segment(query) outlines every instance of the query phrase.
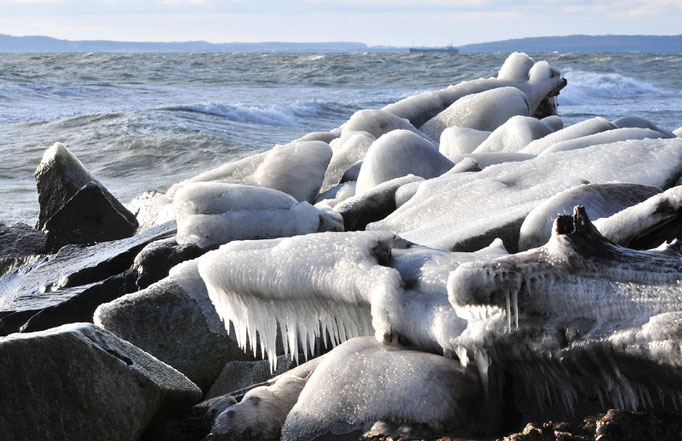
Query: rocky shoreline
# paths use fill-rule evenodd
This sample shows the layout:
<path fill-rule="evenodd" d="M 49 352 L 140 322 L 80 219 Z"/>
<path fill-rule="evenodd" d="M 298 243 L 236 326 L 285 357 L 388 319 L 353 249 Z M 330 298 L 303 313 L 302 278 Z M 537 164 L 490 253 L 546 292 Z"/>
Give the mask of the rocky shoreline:
<path fill-rule="evenodd" d="M 566 84 L 556 69 L 517 52 L 508 58 L 496 78 L 467 81 L 443 90 L 416 95 L 378 110 L 358 111 L 337 131 L 317 132 L 175 184 L 167 193 L 145 193 L 125 208 L 61 142 L 47 149 L 35 174 L 40 205 L 37 225 L 0 226 L 0 376 L 5 386 L 0 398 L 0 439 L 218 440 L 269 439 L 296 440 L 413 440 L 600 440 L 679 439 L 682 435 L 678 405 L 682 396 L 682 253 L 679 242 L 682 207 L 682 145 L 679 128 L 674 133 L 642 118 L 590 119 L 565 128 L 556 111 L 556 97 Z"/>

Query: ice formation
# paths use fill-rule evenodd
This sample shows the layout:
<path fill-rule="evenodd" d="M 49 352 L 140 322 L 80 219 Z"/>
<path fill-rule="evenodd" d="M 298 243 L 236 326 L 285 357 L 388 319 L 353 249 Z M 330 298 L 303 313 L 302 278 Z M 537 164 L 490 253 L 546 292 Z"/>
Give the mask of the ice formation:
<path fill-rule="evenodd" d="M 366 431 L 378 420 L 427 426 L 433 430 L 455 431 L 468 433 L 481 431 L 484 424 L 488 424 L 488 429 L 494 428 L 497 422 L 491 412 L 486 412 L 486 401 L 475 371 L 463 368 L 457 361 L 434 355 L 409 349 L 396 344 L 382 344 L 371 338 L 355 338 L 334 349 L 319 365 L 302 391 L 298 401 L 287 417 L 282 430 L 282 441 L 307 441 L 325 434 L 341 435 L 360 430 Z"/>
<path fill-rule="evenodd" d="M 535 158 L 535 155 L 519 153 L 493 152 L 487 152 L 483 153 L 472 153 L 454 156 L 449 158 L 456 164 L 465 159 L 470 159 L 475 161 L 481 170 L 491 165 L 507 162 L 516 162 L 523 161 Z M 445 174 L 449 174 L 454 171 L 454 169 Z"/>
<path fill-rule="evenodd" d="M 298 202 L 291 196 L 280 191 L 261 187 L 213 182 L 201 182 L 186 185 L 176 193 L 173 203 L 178 225 L 177 240 L 179 244 L 192 244 L 202 248 L 208 248 L 220 245 L 233 240 L 258 239 L 292 236 L 320 231 L 343 231 L 343 222 L 340 217 L 329 211 L 317 209 L 307 202 Z"/>
<path fill-rule="evenodd" d="M 492 132 L 473 129 L 466 127 L 455 126 L 446 128 L 441 134 L 440 139 L 439 151 L 451 160 L 455 156 L 473 152 L 476 148 L 488 138 Z"/>
<path fill-rule="evenodd" d="M 672 238 L 679 234 L 679 214 L 682 207 L 682 186 L 676 186 L 660 194 L 655 195 L 644 201 L 616 213 L 611 216 L 596 220 L 594 224 L 601 234 L 617 244 L 634 248 L 657 246 L 664 240 Z M 650 244 L 652 238 L 655 242 L 660 237 L 658 243 Z M 666 236 L 672 232 L 672 237 Z"/>
<path fill-rule="evenodd" d="M 475 228 L 483 217 L 493 222 L 487 228 L 507 225 L 526 208 L 530 211 L 537 204 L 561 191 L 587 181 L 591 183 L 625 182 L 667 188 L 676 180 L 682 170 L 682 141 L 678 139 L 628 141 L 599 145 L 554 155 L 548 155 L 521 162 L 496 164 L 476 173 L 447 174 L 421 183 L 417 192 L 413 197 L 385 219 L 368 225 L 366 229 L 391 231 L 409 240 L 432 247 L 452 246 L 448 238 L 452 230 L 441 226 L 458 225 L 458 229 Z M 505 242 L 505 246 L 512 250 L 516 245 Z"/>
<path fill-rule="evenodd" d="M 342 126 L 342 136 L 354 132 L 365 132 L 378 139 L 383 135 L 394 130 L 406 130 L 411 131 L 420 136 L 425 137 L 424 133 L 416 129 L 407 119 L 399 117 L 392 113 L 385 110 L 377 110 L 368 109 L 355 112 L 347 122 Z"/>
<path fill-rule="evenodd" d="M 523 251 L 543 245 L 550 239 L 553 222 L 557 216 L 571 214 L 576 205 L 584 206 L 589 217 L 594 220 L 612 215 L 626 208 L 639 203 L 659 193 L 660 189 L 654 187 L 632 184 L 587 184 L 570 188 L 548 199 L 528 214 L 521 227 L 519 238 L 519 250 Z"/>
<path fill-rule="evenodd" d="M 591 119 L 585 120 L 552 133 L 544 137 L 531 142 L 527 146 L 520 150 L 521 153 L 525 153 L 537 155 L 554 144 L 560 142 L 582 137 L 618 128 L 616 125 L 601 117 L 596 117 Z"/>
<path fill-rule="evenodd" d="M 356 193 L 360 194 L 384 182 L 410 174 L 427 178 L 439 176 L 451 168 L 455 164 L 438 152 L 437 146 L 410 131 L 402 130 L 394 130 L 379 138 L 369 149 L 361 167 L 357 182 Z"/>
<path fill-rule="evenodd" d="M 456 126 L 470 128 L 483 131 L 493 131 L 504 123 L 511 117 L 517 115 L 529 116 L 529 100 L 525 93 L 514 87 L 502 87 L 466 96 L 457 101 L 421 126 L 420 130 L 433 139 L 440 139 L 442 133 L 446 128 Z"/>
<path fill-rule="evenodd" d="M 483 152 L 517 152 L 533 141 L 543 137 L 553 132 L 551 128 L 538 119 L 531 117 L 519 116 L 515 116 L 510 118 L 503 124 L 493 131 L 490 136 L 477 147 L 474 152 L 478 153 Z"/>
<path fill-rule="evenodd" d="M 385 310 L 401 292 L 401 280 L 398 272 L 379 263 L 388 259 L 395 238 L 393 234 L 381 232 L 351 232 L 347 233 L 323 233 L 283 239 L 232 242 L 201 257 L 199 261 L 199 271 L 219 314 L 227 324 L 229 320 L 233 322 L 237 331 L 236 338 L 242 348 L 250 344 L 255 353 L 256 332 L 258 332 L 261 346 L 271 361 L 275 363 L 275 342 L 278 325 L 281 331 L 285 351 L 298 358 L 300 340 L 304 352 L 312 352 L 316 338 L 329 336 L 334 344 L 355 336 L 375 334 L 380 339 L 392 333 L 390 319 Z"/>
<path fill-rule="evenodd" d="M 539 153 L 539 155 L 543 155 L 561 151 L 572 150 L 587 147 L 592 145 L 613 143 L 618 141 L 662 138 L 667 137 L 663 133 L 649 129 L 635 128 L 618 128 L 610 130 L 569 140 L 556 143 Z"/>
<path fill-rule="evenodd" d="M 345 132 L 340 138 L 336 139 L 330 143 L 333 152 L 332 157 L 325 173 L 321 191 L 325 191 L 339 183 L 342 177 L 348 168 L 363 160 L 370 146 L 376 139 L 375 137 L 366 132 Z"/>
<path fill-rule="evenodd" d="M 621 128 L 627 128 L 627 127 L 648 129 L 659 132 L 663 133 L 667 137 L 671 138 L 675 137 L 674 133 L 667 130 L 659 127 L 651 121 L 647 119 L 641 117 L 635 116 L 625 116 L 612 121 L 612 123 Z"/>

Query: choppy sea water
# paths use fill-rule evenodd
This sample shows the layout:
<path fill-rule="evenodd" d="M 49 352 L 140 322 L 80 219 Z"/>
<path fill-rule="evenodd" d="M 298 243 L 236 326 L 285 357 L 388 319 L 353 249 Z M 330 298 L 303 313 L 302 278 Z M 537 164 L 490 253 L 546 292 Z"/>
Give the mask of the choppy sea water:
<path fill-rule="evenodd" d="M 35 222 L 39 213 L 33 173 L 45 149 L 57 141 L 66 143 L 87 168 L 124 204 L 145 190 L 165 190 L 172 184 L 229 161 L 293 140 L 311 131 L 332 129 L 345 122 L 357 109 L 378 108 L 424 90 L 439 89 L 465 80 L 494 76 L 508 54 L 351 54 L 0 54 L 0 223 Z M 566 125 L 597 115 L 612 119 L 627 115 L 639 115 L 671 130 L 682 126 L 682 54 L 657 53 L 597 54 L 593 53 L 531 54 L 536 60 L 546 59 L 569 81 L 559 98 L 559 111 Z"/>

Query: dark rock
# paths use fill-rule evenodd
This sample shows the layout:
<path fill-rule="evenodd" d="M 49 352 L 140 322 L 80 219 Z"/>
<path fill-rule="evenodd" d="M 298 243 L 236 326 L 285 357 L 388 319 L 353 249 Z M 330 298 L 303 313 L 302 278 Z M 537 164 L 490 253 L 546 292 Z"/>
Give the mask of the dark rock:
<path fill-rule="evenodd" d="M 138 224 L 135 216 L 131 213 L 97 181 L 91 181 L 83 186 L 54 213 L 50 218 L 46 220 L 43 228 L 48 232 L 48 246 L 50 250 L 55 251 L 67 244 L 89 244 L 126 238 L 132 236 L 136 231 Z"/>
<path fill-rule="evenodd" d="M 231 361 L 226 364 L 213 384 L 205 395 L 206 398 L 212 398 L 222 396 L 232 392 L 244 389 L 252 385 L 262 383 L 276 376 L 288 371 L 296 366 L 295 362 L 285 355 L 277 356 L 277 367 L 274 373 L 270 369 L 270 364 L 268 360 L 243 361 Z"/>
<path fill-rule="evenodd" d="M 88 183 L 95 180 L 83 165 L 69 150 L 63 143 L 56 143 L 46 150 L 39 165 L 34 174 L 36 180 L 40 210 L 39 218 L 36 228 L 43 229 L 47 221 L 80 189 Z"/>
<path fill-rule="evenodd" d="M 215 380 L 226 363 L 231 360 L 253 359 L 241 350 L 234 339 L 228 335 L 209 297 L 205 286 L 198 273 L 195 261 L 189 261 L 176 266 L 168 277 L 144 290 L 124 296 L 114 301 L 100 306 L 95 312 L 94 319 L 97 325 L 132 343 L 182 372 L 203 389 L 207 390 Z"/>
<path fill-rule="evenodd" d="M 124 295 L 138 290 L 135 283 L 137 274 L 132 269 L 120 274 L 109 278 L 101 282 L 72 289 L 82 289 L 80 293 L 59 304 L 48 307 L 39 311 L 21 326 L 19 332 L 31 332 L 43 330 L 69 323 L 80 322 L 92 322 L 94 312 L 100 304 L 112 301 Z"/>
<path fill-rule="evenodd" d="M 352 181 L 357 181 L 359 173 L 363 163 L 363 161 L 361 161 L 349 167 L 343 174 L 341 178 L 339 183 L 342 183 Z"/>
<path fill-rule="evenodd" d="M 71 245 L 64 247 L 56 254 L 45 257 L 11 270 L 0 277 L 0 291 L 4 294 L 6 303 L 0 306 L 0 312 L 8 312 L 32 310 L 37 311 L 65 301 L 77 294 L 62 288 L 84 285 L 103 280 L 129 269 L 135 257 L 146 244 L 176 234 L 175 222 L 170 222 L 145 231 L 139 235 L 117 241 L 99 243 L 93 246 L 83 246 Z"/>
<path fill-rule="evenodd" d="M 15 257 L 22 257 L 41 254 L 45 252 L 47 238 L 44 232 L 33 228 L 28 225 L 22 223 L 18 223 L 11 226 L 0 224 L 0 250 L 2 250 L 2 258 Z"/>
<path fill-rule="evenodd" d="M 22 440 L 67 440 L 71 441 L 112 440 L 128 441 L 138 439 L 147 427 L 169 415 L 190 407 L 200 398 L 201 391 L 183 375 L 134 346 L 91 324 L 68 324 L 48 331 L 25 334 L 15 334 L 0 339 L 0 377 L 3 387 L 0 397 L 0 439 L 5 441 Z"/>
<path fill-rule="evenodd" d="M 399 178 L 382 183 L 371 189 L 365 192 L 345 200 L 334 207 L 334 210 L 342 215 L 344 222 L 344 227 L 346 231 L 364 230 L 367 224 L 383 219 L 396 209 L 395 194 L 400 186 L 413 182 L 423 180 L 423 178 L 411 175 Z"/>
<path fill-rule="evenodd" d="M 168 276 L 170 269 L 180 263 L 189 260 L 199 257 L 206 251 L 192 244 L 179 245 L 174 237 L 162 240 L 153 242 L 144 247 L 140 253 L 136 256 L 132 267 L 137 273 L 137 285 L 139 289 L 143 289 L 160 280 Z"/>

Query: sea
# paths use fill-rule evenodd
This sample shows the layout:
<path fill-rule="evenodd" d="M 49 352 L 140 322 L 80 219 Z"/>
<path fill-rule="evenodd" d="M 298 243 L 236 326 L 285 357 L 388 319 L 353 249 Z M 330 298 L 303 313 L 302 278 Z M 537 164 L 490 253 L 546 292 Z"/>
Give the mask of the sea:
<path fill-rule="evenodd" d="M 301 54 L 103 54 L 5 54 L 0 54 L 0 223 L 35 223 L 39 210 L 33 174 L 45 150 L 57 141 L 65 143 L 93 175 L 125 204 L 146 190 L 165 191 L 170 185 L 225 163 L 293 140 L 309 132 L 337 128 L 359 109 L 376 109 L 411 95 L 473 79 L 495 76 L 508 54 L 425 54 L 391 53 Z M 537 60 L 548 60 L 569 82 L 558 98 L 560 114 L 567 125 L 598 115 L 610 119 L 633 114 L 649 119 L 662 128 L 673 130 L 682 127 L 682 53 L 546 53 L 530 55 Z"/>

